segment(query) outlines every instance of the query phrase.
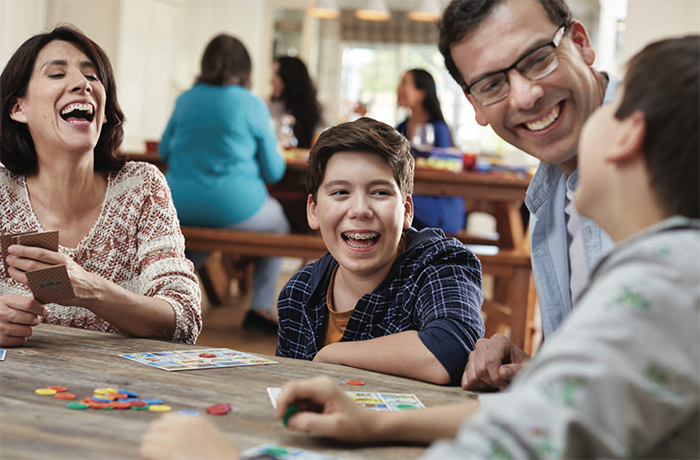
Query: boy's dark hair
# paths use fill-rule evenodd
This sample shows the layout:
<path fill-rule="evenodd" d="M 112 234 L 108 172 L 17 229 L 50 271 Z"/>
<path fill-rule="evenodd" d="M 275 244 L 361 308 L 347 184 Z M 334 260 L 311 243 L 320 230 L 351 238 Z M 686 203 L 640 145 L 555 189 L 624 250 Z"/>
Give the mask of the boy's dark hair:
<path fill-rule="evenodd" d="M 648 45 L 627 63 L 623 99 L 614 117 L 624 119 L 636 111 L 642 112 L 647 123 L 643 148 L 652 188 L 656 193 L 660 206 L 671 215 L 681 215 L 699 219 L 700 206 L 700 35 L 691 35 L 685 37 L 658 41 Z"/>
<path fill-rule="evenodd" d="M 0 97 L 2 113 L 0 115 L 0 161 L 14 174 L 29 174 L 35 172 L 37 167 L 37 158 L 34 143 L 27 125 L 13 120 L 9 115 L 18 98 L 26 96 L 27 89 L 38 55 L 45 46 L 56 40 L 68 42 L 78 48 L 95 66 L 99 80 L 104 87 L 106 95 L 105 110 L 106 122 L 102 125 L 100 137 L 94 149 L 94 170 L 119 170 L 126 160 L 117 152 L 124 138 L 123 126 L 125 117 L 118 103 L 114 73 L 108 57 L 101 47 L 72 25 L 60 25 L 49 32 L 35 35 L 24 42 L 15 52 L 7 63 L 0 77 Z"/>
<path fill-rule="evenodd" d="M 410 143 L 391 126 L 368 117 L 364 117 L 355 121 L 343 123 L 330 128 L 323 132 L 311 150 L 308 162 L 307 177 L 308 191 L 316 203 L 318 189 L 323 182 L 326 166 L 329 160 L 335 153 L 351 151 L 376 153 L 386 161 L 392 168 L 394 177 L 404 198 L 412 194 L 413 188 L 414 166 L 414 159 L 410 152 Z"/>
<path fill-rule="evenodd" d="M 438 48 L 444 59 L 445 65 L 453 79 L 465 90 L 467 85 L 451 56 L 451 47 L 462 40 L 470 32 L 478 27 L 495 6 L 506 0 L 452 0 L 445 9 L 437 23 L 439 31 L 439 39 Z M 570 25 L 572 21 L 572 14 L 565 0 L 539 0 L 551 21 L 556 25 L 561 26 Z"/>
<path fill-rule="evenodd" d="M 212 39 L 206 47 L 201 60 L 201 72 L 194 83 L 205 83 L 217 86 L 222 86 L 234 84 L 249 88 L 251 84 L 252 63 L 249 54 L 241 41 L 234 37 L 226 34 L 219 34 Z"/>

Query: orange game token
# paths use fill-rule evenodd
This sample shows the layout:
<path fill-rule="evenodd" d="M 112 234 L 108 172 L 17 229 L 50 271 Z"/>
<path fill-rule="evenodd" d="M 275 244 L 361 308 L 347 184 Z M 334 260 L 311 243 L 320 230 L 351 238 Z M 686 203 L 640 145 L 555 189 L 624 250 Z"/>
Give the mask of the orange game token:
<path fill-rule="evenodd" d="M 93 409 L 105 409 L 109 407 L 110 407 L 110 403 L 106 403 L 100 402 L 92 401 L 88 403 L 88 406 Z"/>
<path fill-rule="evenodd" d="M 131 407 L 146 407 L 149 405 L 145 402 L 141 401 L 132 401 L 128 403 Z"/>
<path fill-rule="evenodd" d="M 365 385 L 365 382 L 360 380 L 348 380 L 347 379 L 346 384 L 354 386 L 361 386 Z"/>
<path fill-rule="evenodd" d="M 50 389 L 52 389 L 59 393 L 68 391 L 67 390 L 67 387 L 63 386 L 59 386 L 53 385 L 52 386 L 48 386 L 45 388 Z"/>
<path fill-rule="evenodd" d="M 130 409 L 131 405 L 130 403 L 112 402 L 114 403 L 109 403 L 109 407 L 110 406 L 115 409 Z"/>
<path fill-rule="evenodd" d="M 199 355 L 199 357 L 206 358 L 215 358 L 216 356 L 215 354 L 207 353 L 203 353 Z"/>
<path fill-rule="evenodd" d="M 229 412 L 230 412 L 232 408 L 230 405 L 226 404 L 215 404 L 206 408 L 206 412 L 211 415 L 225 415 Z"/>
<path fill-rule="evenodd" d="M 76 395 L 75 395 L 71 393 L 63 392 L 59 392 L 54 395 L 54 398 L 62 400 L 69 400 L 76 399 Z"/>

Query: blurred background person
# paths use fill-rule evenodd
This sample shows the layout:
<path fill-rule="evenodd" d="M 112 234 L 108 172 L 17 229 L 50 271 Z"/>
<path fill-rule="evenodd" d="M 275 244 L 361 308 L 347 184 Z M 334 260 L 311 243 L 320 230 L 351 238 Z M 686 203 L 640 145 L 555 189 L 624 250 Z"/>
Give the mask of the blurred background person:
<path fill-rule="evenodd" d="M 422 69 L 412 69 L 404 73 L 397 89 L 397 106 L 409 109 L 409 116 L 395 128 L 410 141 L 414 155 L 429 155 L 433 147 L 446 148 L 454 146 L 450 130 L 446 123 L 438 100 L 435 81 L 430 73 Z M 418 195 L 413 195 L 414 203 L 414 219 L 413 226 L 417 229 L 428 227 L 442 228 L 446 233 L 458 233 L 464 229 L 466 214 L 464 198 L 458 197 L 437 197 Z"/>
<path fill-rule="evenodd" d="M 252 64 L 245 46 L 234 36 L 220 34 L 212 39 L 206 47 L 201 62 L 201 72 L 193 86 L 179 97 L 159 146 L 160 157 L 168 164 L 167 177 L 181 224 L 268 233 L 289 233 L 289 225 L 282 208 L 276 200 L 268 195 L 266 185 L 281 180 L 287 166 L 280 152 L 268 109 L 264 101 L 252 94 L 249 90 Z M 281 268 L 282 258 L 257 258 L 254 263 L 251 307 L 243 322 L 243 328 L 276 335 L 277 325 L 273 312 L 276 301 L 276 284 Z M 204 264 L 208 254 L 200 251 L 186 252 L 198 270 Z"/>
<path fill-rule="evenodd" d="M 284 140 L 284 135 L 281 131 L 285 124 L 284 115 L 291 115 L 293 119 L 286 118 L 286 123 L 293 125 L 293 133 L 298 144 L 292 147 L 310 149 L 317 136 L 330 125 L 323 113 L 323 109 L 317 98 L 317 90 L 309 75 L 306 65 L 296 57 L 283 56 L 275 59 L 273 67 L 272 92 L 269 108 L 276 125 L 278 137 Z"/>

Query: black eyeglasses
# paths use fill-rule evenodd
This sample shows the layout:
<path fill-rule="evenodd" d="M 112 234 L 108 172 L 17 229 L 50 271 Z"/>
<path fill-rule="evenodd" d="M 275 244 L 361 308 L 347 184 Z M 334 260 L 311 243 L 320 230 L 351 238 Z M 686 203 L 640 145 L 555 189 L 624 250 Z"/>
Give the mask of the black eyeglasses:
<path fill-rule="evenodd" d="M 568 26 L 562 26 L 556 32 L 552 40 L 532 51 L 507 68 L 488 75 L 478 80 L 465 88 L 466 93 L 476 99 L 483 106 L 494 104 L 504 99 L 509 95 L 510 87 L 507 74 L 510 70 L 515 69 L 526 78 L 532 81 L 540 80 L 550 74 L 558 67 L 559 63 L 556 50 L 564 35 Z"/>

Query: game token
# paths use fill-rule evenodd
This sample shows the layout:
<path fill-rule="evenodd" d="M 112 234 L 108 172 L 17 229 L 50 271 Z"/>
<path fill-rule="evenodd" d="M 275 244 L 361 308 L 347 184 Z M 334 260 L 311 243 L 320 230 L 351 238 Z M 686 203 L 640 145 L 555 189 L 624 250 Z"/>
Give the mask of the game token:
<path fill-rule="evenodd" d="M 109 407 L 109 403 L 93 401 L 88 403 L 88 406 L 93 409 L 104 409 Z"/>
<path fill-rule="evenodd" d="M 77 410 L 83 410 L 88 408 L 89 407 L 87 404 L 79 402 L 70 402 L 68 403 L 67 404 L 67 408 Z"/>
<path fill-rule="evenodd" d="M 66 392 L 67 391 L 67 387 L 63 386 L 59 386 L 51 385 L 53 386 L 48 386 L 45 388 L 55 390 L 60 393 L 62 392 Z"/>
<path fill-rule="evenodd" d="M 95 389 L 94 392 L 96 394 L 105 394 L 110 392 L 109 389 L 105 388 L 97 388 L 99 389 Z"/>
<path fill-rule="evenodd" d="M 104 397 L 94 396 L 91 399 L 96 402 L 101 402 L 108 403 L 112 402 L 112 399 Z"/>
<path fill-rule="evenodd" d="M 290 405 L 285 412 L 281 420 L 284 427 L 288 429 L 288 421 L 291 416 L 300 411 L 300 410 L 297 406 Z"/>
<path fill-rule="evenodd" d="M 141 406 L 137 406 L 131 405 L 131 409 L 136 410 L 149 410 L 149 407 L 151 406 L 145 405 Z"/>
<path fill-rule="evenodd" d="M 138 399 L 134 397 L 129 397 L 131 398 L 122 398 L 117 400 L 117 402 L 121 402 L 128 403 L 136 401 L 138 401 Z"/>
<path fill-rule="evenodd" d="M 128 403 L 113 402 L 109 404 L 112 408 L 117 409 L 123 410 L 124 409 L 128 409 L 132 406 Z"/>
<path fill-rule="evenodd" d="M 42 389 L 36 389 L 35 392 L 36 394 L 41 395 L 54 395 L 58 392 L 56 390 L 52 389 L 44 388 L 40 388 Z"/>
<path fill-rule="evenodd" d="M 360 380 L 348 380 L 347 379 L 346 384 L 353 386 L 361 386 L 365 385 L 365 382 Z"/>
<path fill-rule="evenodd" d="M 215 354 L 209 353 L 203 353 L 199 354 L 199 357 L 206 358 L 215 358 L 216 356 Z"/>
<path fill-rule="evenodd" d="M 143 398 L 142 401 L 150 405 L 160 405 L 164 402 L 160 399 L 150 398 Z"/>
<path fill-rule="evenodd" d="M 132 391 L 127 390 L 123 389 L 118 389 L 118 392 L 125 395 L 130 398 L 137 398 L 138 396 L 138 394 Z"/>
<path fill-rule="evenodd" d="M 149 408 L 150 411 L 157 412 L 167 412 L 171 411 L 171 407 L 166 405 L 162 405 L 158 404 L 160 405 L 151 405 Z"/>
<path fill-rule="evenodd" d="M 130 401 L 129 403 L 131 407 L 148 407 L 148 404 L 145 402 L 136 400 L 134 401 Z"/>
<path fill-rule="evenodd" d="M 76 395 L 75 395 L 71 393 L 64 392 L 60 392 L 62 393 L 55 393 L 54 398 L 62 400 L 69 400 L 76 399 Z"/>
<path fill-rule="evenodd" d="M 211 415 L 224 415 L 231 411 L 232 407 L 230 405 L 226 404 L 215 404 L 206 408 L 206 412 Z"/>
<path fill-rule="evenodd" d="M 192 417 L 201 415 L 200 414 L 198 411 L 195 410 L 186 409 L 178 411 L 179 416 L 180 415 L 187 416 L 192 416 Z"/>
<path fill-rule="evenodd" d="M 108 393 L 104 395 L 112 400 L 123 399 L 121 398 L 126 398 L 128 395 L 121 393 Z"/>

